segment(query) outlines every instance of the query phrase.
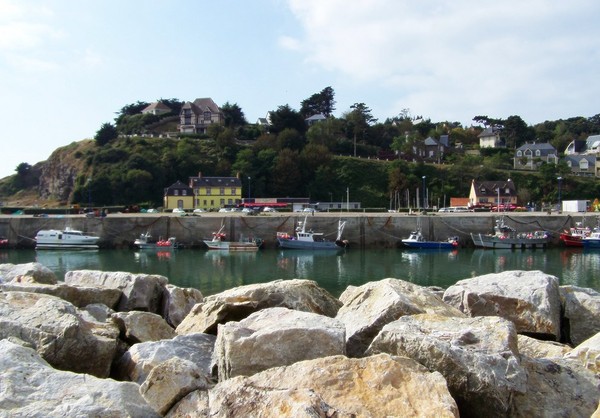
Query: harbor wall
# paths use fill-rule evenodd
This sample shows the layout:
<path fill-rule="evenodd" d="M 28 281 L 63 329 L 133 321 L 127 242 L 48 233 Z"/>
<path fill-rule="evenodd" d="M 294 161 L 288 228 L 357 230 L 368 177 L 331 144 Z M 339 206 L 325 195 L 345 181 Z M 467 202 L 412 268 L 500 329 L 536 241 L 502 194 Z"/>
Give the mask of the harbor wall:
<path fill-rule="evenodd" d="M 7 237 L 12 248 L 35 248 L 34 236 L 41 229 L 62 229 L 68 227 L 101 236 L 100 248 L 128 248 L 141 233 L 150 231 L 154 238 L 176 237 L 178 241 L 187 247 L 200 248 L 204 246 L 203 240 L 208 239 L 223 225 L 228 239 L 236 240 L 242 237 L 258 237 L 263 239 L 265 248 L 276 248 L 276 232 L 287 232 L 292 233 L 298 222 L 305 219 L 305 214 L 289 213 L 264 214 L 251 216 L 238 213 L 232 214 L 216 213 L 184 216 L 176 216 L 172 214 L 116 214 L 101 218 L 89 218 L 82 215 L 72 215 L 41 217 L 0 215 L 0 236 Z M 317 213 L 307 218 L 307 229 L 324 233 L 327 239 L 336 240 L 338 220 L 346 221 L 342 239 L 349 240 L 350 248 L 396 248 L 402 246 L 401 241 L 420 225 L 426 240 L 444 241 L 451 236 L 458 236 L 462 246 L 473 246 L 469 233 L 491 233 L 496 220 L 503 216 L 507 224 L 522 232 L 546 230 L 553 236 L 552 244 L 558 244 L 559 233 L 585 218 L 585 225 L 596 226 L 598 214 L 550 214 L 539 212 L 501 214 L 489 213 L 442 214 L 415 215 L 396 213 L 378 213 L 374 214 L 360 213 Z"/>

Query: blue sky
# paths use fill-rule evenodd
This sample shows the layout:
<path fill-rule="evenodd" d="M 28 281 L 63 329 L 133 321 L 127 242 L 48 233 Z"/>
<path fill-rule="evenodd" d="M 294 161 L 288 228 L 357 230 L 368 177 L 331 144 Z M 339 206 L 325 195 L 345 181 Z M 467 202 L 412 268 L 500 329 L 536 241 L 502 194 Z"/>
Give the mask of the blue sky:
<path fill-rule="evenodd" d="M 219 1 L 93 0 L 0 0 L 0 117 L 2 153 L 0 177 L 12 174 L 20 162 L 34 163 L 44 160 L 58 147 L 93 136 L 103 122 L 113 122 L 116 112 L 128 103 L 174 97 L 184 101 L 211 96 L 217 104 L 238 103 L 250 123 L 283 104 L 299 109 L 302 100 L 330 85 L 336 93 L 336 116 L 341 116 L 353 103 L 364 102 L 380 121 L 397 115 L 404 109 L 435 121 L 457 121 L 468 126 L 476 114 L 499 118 L 518 115 L 528 124 L 577 116 L 589 117 L 600 113 L 600 85 L 597 74 L 600 67 L 600 2 L 593 0 L 562 2 L 551 0 L 451 0 L 223 0 Z"/>

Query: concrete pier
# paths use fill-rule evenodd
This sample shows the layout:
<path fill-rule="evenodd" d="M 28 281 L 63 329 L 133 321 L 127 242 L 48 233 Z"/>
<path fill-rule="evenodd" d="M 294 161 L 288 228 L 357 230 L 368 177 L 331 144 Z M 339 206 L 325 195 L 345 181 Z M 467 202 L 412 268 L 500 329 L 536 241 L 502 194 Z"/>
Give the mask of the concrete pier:
<path fill-rule="evenodd" d="M 293 232 L 298 222 L 304 220 L 306 214 L 281 212 L 252 215 L 233 213 L 205 213 L 182 216 L 178 214 L 110 214 L 104 218 L 89 218 L 82 215 L 54 215 L 46 217 L 35 217 L 27 215 L 0 215 L 0 235 L 9 239 L 9 246 L 19 248 L 35 248 L 34 236 L 41 229 L 62 229 L 68 227 L 101 236 L 100 244 L 101 248 L 128 248 L 141 233 L 148 231 L 156 238 L 175 237 L 187 247 L 203 247 L 203 239 L 208 239 L 224 224 L 228 239 L 236 240 L 242 237 L 258 237 L 263 239 L 266 248 L 276 248 L 276 232 Z M 583 220 L 586 226 L 596 227 L 599 213 L 560 213 L 533 212 L 430 214 L 421 215 L 401 213 L 322 212 L 307 216 L 307 228 L 317 232 L 323 232 L 327 239 L 335 240 L 339 218 L 347 222 L 342 237 L 350 242 L 350 248 L 394 248 L 402 246 L 401 239 L 405 238 L 420 224 L 426 239 L 440 241 L 452 236 L 458 236 L 462 246 L 473 246 L 469 233 L 491 233 L 496 220 L 503 215 L 506 223 L 521 232 L 540 230 L 548 231 L 553 237 L 552 244 L 558 245 L 559 233 Z"/>

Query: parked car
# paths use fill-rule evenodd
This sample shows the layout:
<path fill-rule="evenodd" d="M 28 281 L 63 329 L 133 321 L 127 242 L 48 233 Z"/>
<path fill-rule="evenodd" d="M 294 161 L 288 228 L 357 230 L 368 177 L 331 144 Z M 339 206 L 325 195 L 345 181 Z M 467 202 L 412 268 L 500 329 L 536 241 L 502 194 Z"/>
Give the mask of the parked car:
<path fill-rule="evenodd" d="M 200 208 L 197 208 L 193 210 L 193 213 L 202 213 L 206 212 L 205 210 Z"/>
<path fill-rule="evenodd" d="M 180 208 L 174 208 L 172 211 L 172 213 L 177 214 L 185 214 L 185 210 L 184 210 Z"/>
<path fill-rule="evenodd" d="M 266 206 L 268 207 L 264 207 L 263 212 L 276 212 L 278 211 L 271 207 Z"/>

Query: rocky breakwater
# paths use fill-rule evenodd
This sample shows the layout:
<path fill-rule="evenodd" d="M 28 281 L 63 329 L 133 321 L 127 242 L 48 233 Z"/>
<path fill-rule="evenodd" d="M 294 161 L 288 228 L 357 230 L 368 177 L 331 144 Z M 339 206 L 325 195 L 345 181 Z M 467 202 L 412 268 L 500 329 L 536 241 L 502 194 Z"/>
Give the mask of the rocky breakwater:
<path fill-rule="evenodd" d="M 60 281 L 42 265 L 0 265 L 0 416 L 222 417 L 235 416 L 258 417 L 517 416 L 555 416 L 588 417 L 595 413 L 600 399 L 600 294 L 591 290 L 559 285 L 558 279 L 538 271 L 513 271 L 467 279 L 443 291 L 424 288 L 399 279 L 384 279 L 348 289 L 337 299 L 310 280 L 290 280 L 244 286 L 206 297 L 196 289 L 172 287 L 166 277 L 122 272 L 70 271 Z"/>

